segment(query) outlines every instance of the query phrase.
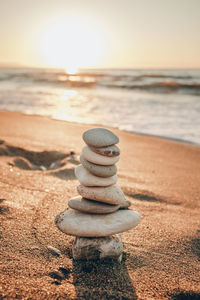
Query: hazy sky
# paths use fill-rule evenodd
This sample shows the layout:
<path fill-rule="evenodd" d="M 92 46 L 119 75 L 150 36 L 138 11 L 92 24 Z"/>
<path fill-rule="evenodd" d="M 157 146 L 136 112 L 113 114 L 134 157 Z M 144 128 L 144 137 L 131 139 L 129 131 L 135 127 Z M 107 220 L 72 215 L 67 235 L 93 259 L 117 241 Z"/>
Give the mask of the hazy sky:
<path fill-rule="evenodd" d="M 200 68 L 200 0 L 72 0 L 0 0 L 0 62 L 9 63 L 9 62 L 35 66 L 53 66 L 74 68 L 79 67 L 91 67 L 158 68 Z"/>

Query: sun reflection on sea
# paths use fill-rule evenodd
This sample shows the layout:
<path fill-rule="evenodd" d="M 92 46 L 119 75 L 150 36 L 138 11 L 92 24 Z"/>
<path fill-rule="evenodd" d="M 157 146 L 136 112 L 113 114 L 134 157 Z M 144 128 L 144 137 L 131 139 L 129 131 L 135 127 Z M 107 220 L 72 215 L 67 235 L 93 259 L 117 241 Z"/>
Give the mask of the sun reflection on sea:
<path fill-rule="evenodd" d="M 77 91 L 70 89 L 69 90 L 65 90 L 63 93 L 63 96 L 62 94 L 60 98 L 63 102 L 64 101 L 68 100 L 68 98 L 72 98 L 76 96 L 77 95 Z"/>
<path fill-rule="evenodd" d="M 71 88 L 67 89 L 68 88 L 58 91 L 59 93 L 55 99 L 57 100 L 54 103 L 56 108 L 53 109 L 53 117 L 57 119 L 64 120 L 72 122 L 82 122 L 84 118 L 84 123 L 94 123 L 94 115 L 93 111 L 90 116 L 87 114 L 88 110 L 88 106 L 87 103 L 90 103 L 91 106 L 94 103 L 90 100 L 94 97 L 88 95 L 88 90 L 84 90 L 76 89 Z"/>

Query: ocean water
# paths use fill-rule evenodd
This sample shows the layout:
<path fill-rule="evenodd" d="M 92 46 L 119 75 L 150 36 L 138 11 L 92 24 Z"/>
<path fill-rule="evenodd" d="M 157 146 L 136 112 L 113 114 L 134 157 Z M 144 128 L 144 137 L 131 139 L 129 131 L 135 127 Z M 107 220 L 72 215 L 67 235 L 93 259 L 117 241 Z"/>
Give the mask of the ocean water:
<path fill-rule="evenodd" d="M 174 139 L 188 141 L 196 144 L 200 144 L 200 70 L 124 70 L 120 69 L 82 70 L 75 74 L 66 74 L 64 70 L 52 69 L 8 68 L 0 68 L 0 110 L 16 111 L 28 114 L 34 114 L 43 115 L 58 119 L 86 123 L 98 124 L 115 127 L 128 131 L 159 136 Z"/>

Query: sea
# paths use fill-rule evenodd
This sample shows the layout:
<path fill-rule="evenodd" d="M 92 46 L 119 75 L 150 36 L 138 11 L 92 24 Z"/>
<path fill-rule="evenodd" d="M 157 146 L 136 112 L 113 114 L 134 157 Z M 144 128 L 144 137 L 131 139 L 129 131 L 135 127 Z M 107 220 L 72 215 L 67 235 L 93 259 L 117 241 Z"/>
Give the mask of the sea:
<path fill-rule="evenodd" d="M 30 114 L 46 116 L 56 119 L 77 122 L 108 126 L 136 133 L 155 136 L 189 142 L 200 145 L 200 69 L 188 70 L 134 69 L 83 69 L 74 74 L 69 74 L 64 70 L 59 69 L 31 68 L 5 68 L 0 68 L 0 110 L 15 111 Z"/>

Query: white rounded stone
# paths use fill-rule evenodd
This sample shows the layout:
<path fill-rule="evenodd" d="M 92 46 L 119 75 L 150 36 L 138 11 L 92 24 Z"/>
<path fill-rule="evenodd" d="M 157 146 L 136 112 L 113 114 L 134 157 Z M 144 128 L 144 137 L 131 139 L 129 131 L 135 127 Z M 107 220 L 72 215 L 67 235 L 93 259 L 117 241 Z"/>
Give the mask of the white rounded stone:
<path fill-rule="evenodd" d="M 57 216 L 55 222 L 56 226 L 63 232 L 70 235 L 81 237 L 102 237 L 111 235 L 129 230 L 134 227 L 137 226 L 141 218 L 139 213 L 135 211 L 129 210 L 119 210 L 110 214 L 95 215 L 84 213 L 73 209 L 69 209 Z"/>
<path fill-rule="evenodd" d="M 77 188 L 78 193 L 83 197 L 89 199 L 110 204 L 116 204 L 116 205 L 120 204 L 125 201 L 126 201 L 124 194 L 120 187 L 117 185 L 112 185 L 108 187 L 88 187 L 81 185 L 80 184 Z"/>
<path fill-rule="evenodd" d="M 96 176 L 91 173 L 81 165 L 80 165 L 75 168 L 75 174 L 80 183 L 85 186 L 100 186 L 104 187 L 105 186 L 109 186 L 115 184 L 117 181 L 117 175 L 105 178 Z"/>
<path fill-rule="evenodd" d="M 84 212 L 96 214 L 100 214 L 111 213 L 119 209 L 120 207 L 120 205 L 112 205 L 87 199 L 83 198 L 80 196 L 75 196 L 69 200 L 68 205 L 71 208 Z"/>
<path fill-rule="evenodd" d="M 86 144 L 96 147 L 103 147 L 113 145 L 118 143 L 119 141 L 119 139 L 114 133 L 107 129 L 103 128 L 92 128 L 94 129 L 87 130 L 83 135 L 83 140 L 84 140 Z"/>
<path fill-rule="evenodd" d="M 95 164 L 104 165 L 112 165 L 114 164 L 119 161 L 120 155 L 113 157 L 109 157 L 98 154 L 94 152 L 87 146 L 84 146 L 82 150 L 82 154 L 84 158 L 85 159 Z"/>

